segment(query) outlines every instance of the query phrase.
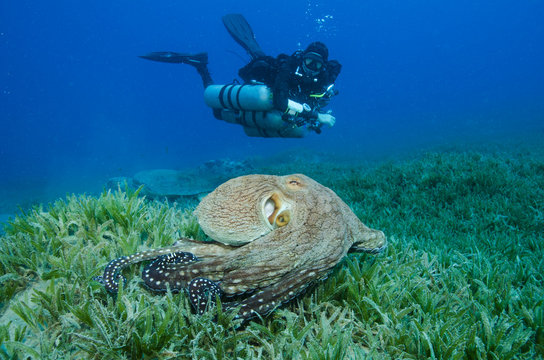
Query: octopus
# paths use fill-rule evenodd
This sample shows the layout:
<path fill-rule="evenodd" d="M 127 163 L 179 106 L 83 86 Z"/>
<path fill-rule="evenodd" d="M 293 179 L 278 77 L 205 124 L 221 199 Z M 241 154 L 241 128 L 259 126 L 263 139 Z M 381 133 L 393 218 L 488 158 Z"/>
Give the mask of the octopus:
<path fill-rule="evenodd" d="M 262 175 L 250 175 L 234 178 L 224 183 L 202 199 L 195 211 L 201 230 L 214 241 L 197 241 L 185 238 L 179 240 L 169 247 L 141 252 L 113 260 L 106 267 L 103 275 L 97 278 L 111 294 L 117 294 L 120 281 L 124 281 L 120 271 L 130 265 L 144 261 L 151 260 L 143 269 L 142 278 L 145 285 L 153 291 L 161 292 L 186 290 L 190 301 L 197 313 L 201 314 L 216 303 L 216 296 L 220 297 L 222 306 L 227 309 L 238 308 L 237 317 L 246 320 L 256 315 L 264 316 L 282 304 L 288 302 L 317 280 L 325 278 L 350 250 L 377 254 L 387 246 L 387 239 L 382 231 L 372 229 L 363 224 L 345 203 L 330 189 L 302 174 L 284 176 Z"/>

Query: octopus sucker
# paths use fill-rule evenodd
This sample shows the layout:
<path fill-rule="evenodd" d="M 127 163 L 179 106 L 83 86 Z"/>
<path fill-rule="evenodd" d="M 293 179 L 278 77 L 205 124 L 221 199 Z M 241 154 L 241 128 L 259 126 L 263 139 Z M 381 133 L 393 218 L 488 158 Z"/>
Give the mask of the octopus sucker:
<path fill-rule="evenodd" d="M 186 290 L 193 307 L 201 314 L 214 303 L 216 297 L 220 297 L 222 305 L 227 309 L 239 307 L 237 317 L 246 320 L 258 314 L 264 315 L 303 292 L 310 284 L 320 279 L 324 279 L 349 251 L 380 252 L 386 247 L 387 241 L 383 232 L 369 228 L 360 221 L 347 205 L 331 190 L 302 174 L 283 176 L 261 175 L 248 175 L 232 179 L 221 185 L 201 201 L 195 211 L 200 227 L 214 242 L 201 242 L 189 239 L 180 239 L 170 247 L 154 250 L 147 250 L 136 254 L 115 259 L 107 265 L 103 276 L 97 278 L 110 293 L 116 293 L 123 268 L 142 261 L 153 260 L 142 270 L 142 278 L 147 287 L 155 291 L 175 291 Z"/>

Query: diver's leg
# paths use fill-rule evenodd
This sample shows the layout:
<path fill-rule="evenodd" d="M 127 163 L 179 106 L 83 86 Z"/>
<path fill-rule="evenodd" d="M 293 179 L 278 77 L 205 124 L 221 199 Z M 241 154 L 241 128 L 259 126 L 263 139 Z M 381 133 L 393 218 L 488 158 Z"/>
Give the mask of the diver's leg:
<path fill-rule="evenodd" d="M 195 54 L 191 54 L 171 52 L 153 52 L 139 57 L 154 61 L 170 63 L 181 63 L 190 65 L 195 67 L 202 79 L 204 88 L 214 83 L 207 67 L 208 61 L 208 55 L 206 52 Z"/>
<path fill-rule="evenodd" d="M 207 64 L 200 64 L 198 65 L 194 65 L 197 71 L 201 77 L 202 78 L 204 89 L 208 86 L 213 84 L 213 79 L 212 81 L 211 75 L 207 67 Z"/>
<path fill-rule="evenodd" d="M 208 55 L 206 52 L 194 54 L 181 53 L 171 52 L 152 52 L 145 55 L 138 56 L 141 58 L 154 61 L 170 63 L 187 63 L 185 64 L 203 63 L 208 64 Z"/>

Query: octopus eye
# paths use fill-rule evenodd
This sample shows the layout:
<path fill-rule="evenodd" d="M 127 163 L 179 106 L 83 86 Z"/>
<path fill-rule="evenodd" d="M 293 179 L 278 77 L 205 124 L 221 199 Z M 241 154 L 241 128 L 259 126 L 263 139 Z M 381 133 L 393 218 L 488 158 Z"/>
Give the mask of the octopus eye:
<path fill-rule="evenodd" d="M 297 178 L 291 178 L 287 183 L 287 187 L 292 190 L 296 190 L 300 189 L 303 185 L 301 181 Z"/>
<path fill-rule="evenodd" d="M 290 215 L 289 211 L 284 211 L 278 215 L 276 219 L 276 224 L 278 227 L 282 227 L 288 224 L 290 220 Z"/>
<path fill-rule="evenodd" d="M 262 212 L 268 223 L 272 228 L 276 227 L 276 228 L 285 226 L 290 223 L 291 217 L 290 211 L 291 207 L 288 201 L 282 197 L 279 193 L 273 193 L 270 197 L 266 199 L 262 206 Z"/>
<path fill-rule="evenodd" d="M 274 219 L 276 218 L 277 214 L 280 209 L 282 204 L 281 200 L 277 194 L 273 194 L 270 198 L 266 200 L 264 209 L 266 217 L 267 217 L 270 224 L 274 224 Z"/>

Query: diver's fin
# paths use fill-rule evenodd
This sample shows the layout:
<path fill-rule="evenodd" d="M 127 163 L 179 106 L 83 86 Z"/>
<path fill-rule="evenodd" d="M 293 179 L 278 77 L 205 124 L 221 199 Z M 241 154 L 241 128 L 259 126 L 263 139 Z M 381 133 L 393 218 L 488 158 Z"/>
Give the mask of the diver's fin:
<path fill-rule="evenodd" d="M 208 64 L 208 54 L 204 52 L 205 53 L 191 54 L 187 54 L 172 52 L 154 52 L 147 54 L 138 57 L 154 61 L 170 63 L 183 63 L 195 66 L 197 66 L 201 64 L 206 65 Z"/>
<path fill-rule="evenodd" d="M 255 38 L 255 36 L 249 24 L 244 17 L 240 14 L 227 14 L 222 17 L 223 22 L 227 30 L 236 42 L 238 42 L 249 54 L 253 59 L 265 56 L 264 52 L 261 49 Z"/>
<path fill-rule="evenodd" d="M 195 54 L 187 54 L 172 52 L 153 52 L 148 54 L 140 56 L 138 57 L 145 59 L 161 62 L 172 63 L 181 63 L 190 65 L 194 67 L 202 78 L 204 88 L 214 83 L 207 67 L 208 61 L 208 55 L 206 52 Z"/>

